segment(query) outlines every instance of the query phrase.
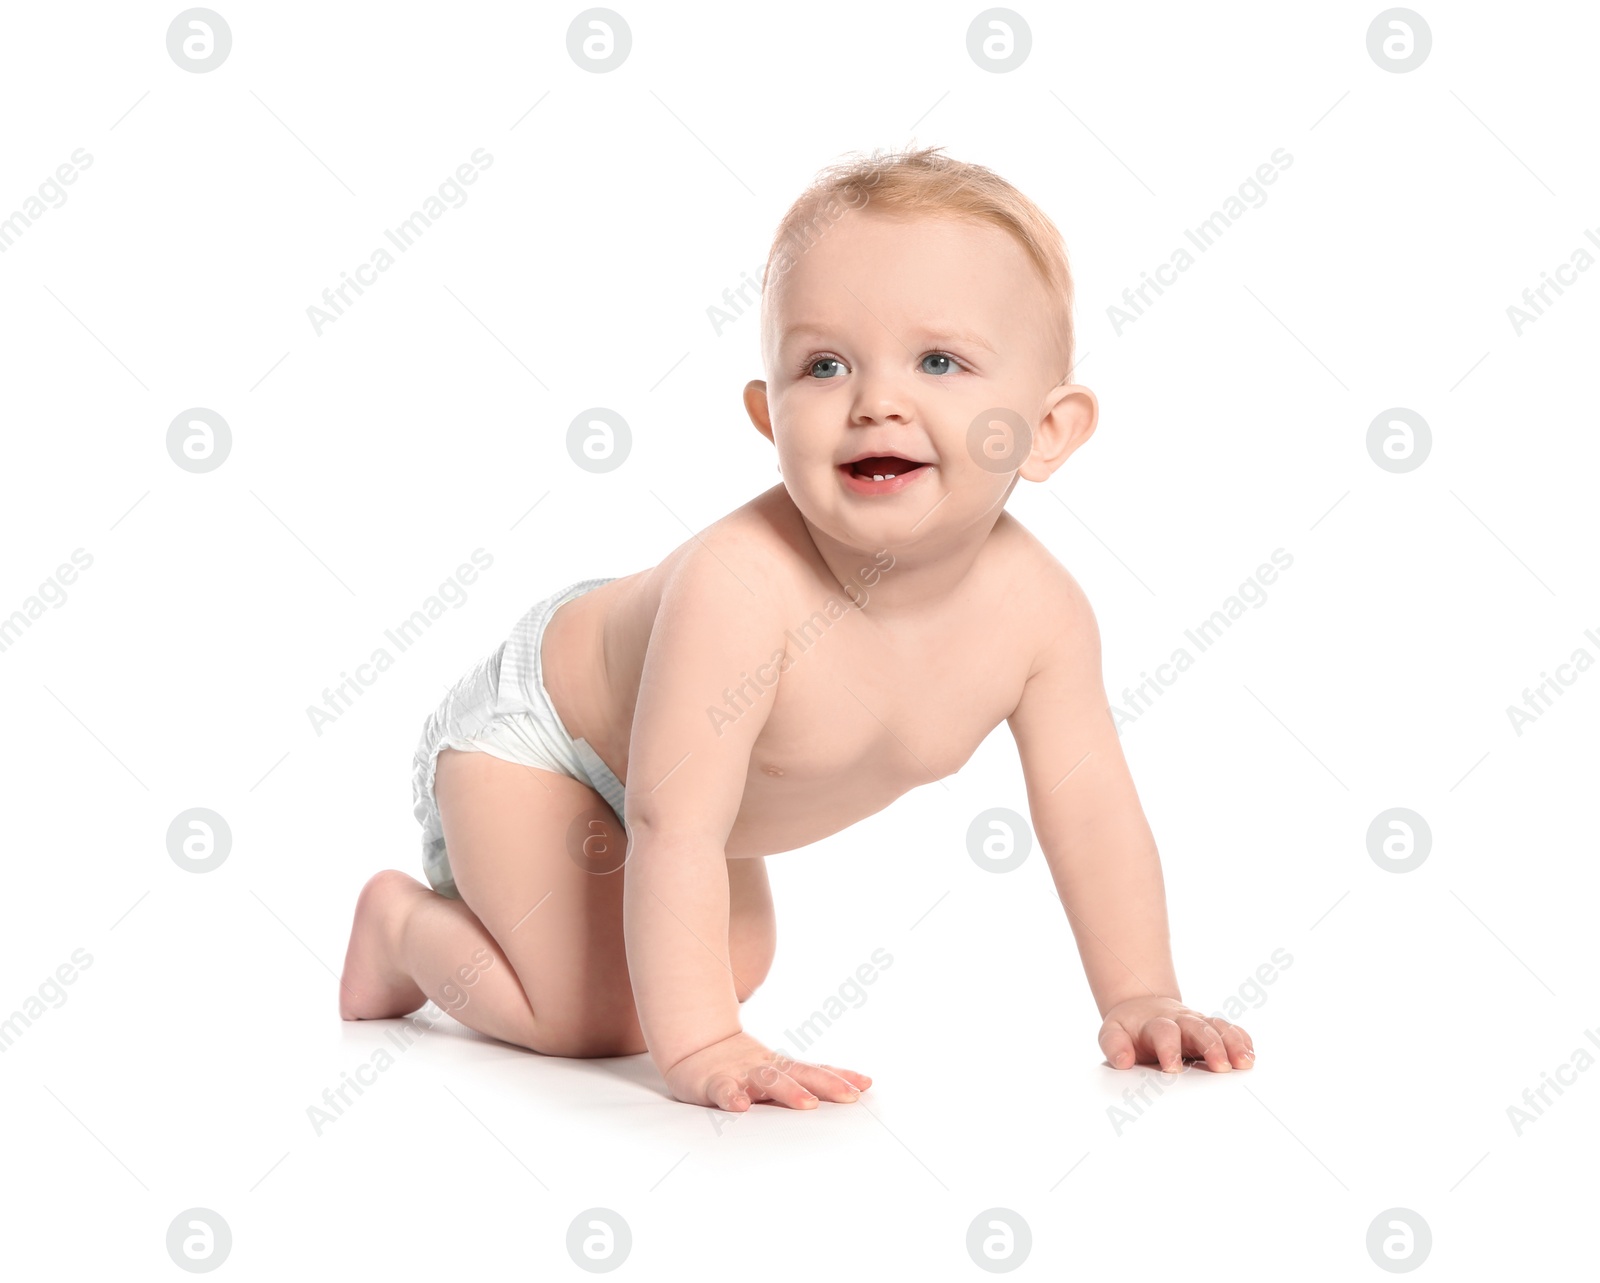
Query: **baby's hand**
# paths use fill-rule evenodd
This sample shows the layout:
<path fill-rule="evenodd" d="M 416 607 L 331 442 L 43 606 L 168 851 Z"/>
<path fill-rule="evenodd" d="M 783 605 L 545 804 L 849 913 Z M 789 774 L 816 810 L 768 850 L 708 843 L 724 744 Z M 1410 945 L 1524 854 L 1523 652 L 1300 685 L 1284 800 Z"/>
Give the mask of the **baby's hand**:
<path fill-rule="evenodd" d="M 664 1076 L 672 1095 L 683 1102 L 735 1112 L 747 1112 L 756 1100 L 768 1100 L 796 1109 L 816 1108 L 819 1098 L 842 1103 L 856 1100 L 873 1080 L 853 1071 L 796 1061 L 779 1052 L 773 1052 L 748 1035 L 741 1033 L 697 1051 L 670 1068 Z"/>
<path fill-rule="evenodd" d="M 1205 1061 L 1207 1068 L 1217 1072 L 1252 1068 L 1255 1056 L 1252 1040 L 1245 1030 L 1219 1017 L 1205 1017 L 1172 998 L 1150 996 L 1127 999 L 1107 1010 L 1099 1035 L 1099 1044 L 1112 1068 L 1129 1069 L 1136 1063 L 1158 1063 L 1164 1072 L 1181 1071 L 1185 1054 Z"/>

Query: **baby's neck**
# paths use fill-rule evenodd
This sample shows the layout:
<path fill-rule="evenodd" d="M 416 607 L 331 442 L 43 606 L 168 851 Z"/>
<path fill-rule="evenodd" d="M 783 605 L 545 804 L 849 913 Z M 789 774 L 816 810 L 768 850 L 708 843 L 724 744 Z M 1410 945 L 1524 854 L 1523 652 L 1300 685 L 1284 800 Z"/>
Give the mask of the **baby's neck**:
<path fill-rule="evenodd" d="M 996 518 L 963 529 L 873 549 L 860 549 L 841 542 L 804 522 L 822 568 L 839 586 L 841 596 L 851 602 L 867 617 L 886 623 L 926 616 L 950 602 L 968 579 L 986 548 L 990 547 L 997 526 L 1010 519 L 1001 508 Z"/>

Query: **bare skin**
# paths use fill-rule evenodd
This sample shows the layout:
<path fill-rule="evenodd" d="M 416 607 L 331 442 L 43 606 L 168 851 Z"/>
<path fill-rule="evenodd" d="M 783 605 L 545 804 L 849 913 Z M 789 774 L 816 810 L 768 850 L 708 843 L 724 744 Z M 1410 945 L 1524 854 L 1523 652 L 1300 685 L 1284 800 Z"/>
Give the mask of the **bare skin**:
<path fill-rule="evenodd" d="M 627 788 L 627 861 L 610 875 L 580 869 L 565 847 L 574 820 L 598 809 L 617 843 L 622 829 L 597 793 L 571 778 L 450 749 L 439 754 L 436 794 L 461 902 L 444 899 L 403 873 L 379 873 L 359 898 L 340 999 L 347 1020 L 404 1015 L 430 998 L 474 1029 L 551 1055 L 600 1056 L 649 1052 L 677 1099 L 739 1112 L 762 1100 L 797 1108 L 856 1099 L 872 1079 L 848 1069 L 791 1061 L 742 1030 L 739 1007 L 771 968 L 776 934 L 764 858 L 821 840 L 884 808 L 911 789 L 954 773 L 1003 720 L 1018 742 L 1037 841 L 1049 865 L 1101 1013 L 1100 1048 L 1115 1069 L 1151 1062 L 1176 1071 L 1187 1054 L 1218 1073 L 1254 1063 L 1247 1032 L 1182 1004 L 1170 956 L 1160 863 L 1107 708 L 1095 617 L 1075 580 L 1002 505 L 1019 478 L 1044 482 L 1095 429 L 1095 395 L 1064 377 L 1044 291 L 1019 244 L 988 224 L 863 213 L 844 219 L 769 289 L 762 305 L 766 380 L 745 388 L 749 418 L 777 448 L 784 481 L 693 537 L 656 566 L 596 588 L 557 609 L 544 636 L 545 683 L 565 727 L 588 741 Z M 866 451 L 922 464 L 905 482 L 867 490 L 841 466 Z M 1028 426 L 1009 447 L 989 413 L 1010 407 Z"/>

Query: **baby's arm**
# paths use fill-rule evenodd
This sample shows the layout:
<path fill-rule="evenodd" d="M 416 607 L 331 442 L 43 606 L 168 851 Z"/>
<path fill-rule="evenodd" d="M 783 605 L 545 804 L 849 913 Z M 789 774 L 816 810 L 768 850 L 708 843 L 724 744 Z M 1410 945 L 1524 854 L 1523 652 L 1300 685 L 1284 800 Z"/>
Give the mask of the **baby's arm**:
<path fill-rule="evenodd" d="M 742 1032 L 729 946 L 729 890 L 725 843 L 740 808 L 752 749 L 777 695 L 767 688 L 737 720 L 712 722 L 709 709 L 724 706 L 727 692 L 784 651 L 783 594 L 772 586 L 749 551 L 703 541 L 677 565 L 665 586 L 642 671 L 630 743 L 625 803 L 630 845 L 625 869 L 624 930 L 627 957 L 640 1024 L 652 1058 L 678 1100 L 741 1112 L 763 1097 L 797 1109 L 814 1107 L 818 1098 L 849 1101 L 871 1082 L 863 1076 L 788 1060 Z"/>
<path fill-rule="evenodd" d="M 1112 1067 L 1129 1068 L 1139 1061 L 1155 1062 L 1168 1071 L 1180 1070 L 1184 1054 L 1203 1058 L 1213 1071 L 1250 1067 L 1254 1056 L 1248 1033 L 1220 1018 L 1208 1018 L 1182 1004 L 1172 961 L 1159 855 L 1124 758 L 1103 685 L 1099 631 L 1090 605 L 1071 575 L 1059 566 L 1036 598 L 1050 604 L 1046 646 L 1039 655 L 1009 722 L 1021 757 L 1033 826 L 1070 924 L 1101 1016 L 1100 1045 Z"/>

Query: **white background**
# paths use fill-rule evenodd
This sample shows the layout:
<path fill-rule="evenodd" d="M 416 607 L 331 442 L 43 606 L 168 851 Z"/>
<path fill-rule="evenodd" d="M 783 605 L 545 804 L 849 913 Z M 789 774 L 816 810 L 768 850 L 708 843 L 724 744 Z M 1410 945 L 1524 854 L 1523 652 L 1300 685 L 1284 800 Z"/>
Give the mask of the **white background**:
<path fill-rule="evenodd" d="M 218 4 L 234 47 L 213 73 L 180 70 L 164 44 L 178 5 L 15 6 L 0 57 L 0 218 L 82 147 L 94 163 L 0 258 L 1 615 L 18 608 L 76 547 L 94 564 L 0 659 L 6 808 L 0 1014 L 17 1009 L 80 947 L 93 963 L 4 1053 L 6 1271 L 21 1277 L 181 1278 L 163 1246 L 170 1221 L 191 1206 L 220 1212 L 235 1240 L 219 1277 L 582 1276 L 564 1246 L 574 1216 L 604 1206 L 632 1227 L 627 1274 L 983 1277 L 963 1245 L 978 1212 L 1006 1207 L 1031 1226 L 1033 1275 L 1381 1277 L 1364 1244 L 1375 1215 L 1402 1206 L 1431 1226 L 1434 1277 L 1538 1276 L 1587 1259 L 1600 1070 L 1586 1070 L 1519 1137 L 1506 1110 L 1600 1033 L 1593 797 L 1598 669 L 1518 736 L 1504 711 L 1600 628 L 1594 549 L 1596 270 L 1517 336 L 1505 310 L 1600 228 L 1592 5 L 1425 6 L 1433 52 L 1413 73 L 1382 70 L 1365 47 L 1379 3 L 1024 7 L 1033 50 L 1017 71 L 986 72 L 966 52 L 976 5 L 625 5 L 633 51 L 608 75 L 576 66 L 565 37 L 579 6 Z M 745 1010 L 746 1028 L 775 1045 L 881 946 L 894 962 L 813 1052 L 876 1077 L 861 1105 L 719 1117 L 670 1101 L 648 1060 L 545 1060 L 442 1021 L 318 1137 L 305 1112 L 400 1026 L 339 1022 L 335 985 L 358 887 L 383 866 L 422 876 L 408 771 L 420 725 L 440 694 L 534 602 L 573 580 L 640 570 L 778 478 L 738 394 L 761 371 L 754 313 L 715 335 L 705 309 L 763 264 L 778 217 L 817 169 L 847 152 L 917 142 L 991 167 L 1032 197 L 1064 231 L 1079 293 L 1080 375 L 1101 397 L 1100 431 L 1045 487 L 1022 482 L 1009 507 L 1074 572 L 1096 606 L 1114 702 L 1280 546 L 1294 567 L 1123 736 L 1163 860 L 1184 999 L 1213 1012 L 1280 948 L 1294 959 L 1245 1018 L 1261 1057 L 1250 1074 L 1188 1070 L 1119 1132 L 1107 1110 L 1139 1077 L 1101 1063 L 1095 1010 L 1042 857 L 997 877 L 967 857 L 965 827 L 987 807 L 1027 808 L 1014 745 L 1001 727 L 961 772 L 824 843 L 770 860 L 781 933 L 775 972 Z M 305 711 L 480 546 L 493 569 L 320 737 Z M 1279 147 L 1294 164 L 1147 314 L 1117 336 L 1106 311 Z M 493 166 L 320 338 L 305 313 L 480 146 Z M 566 425 L 597 404 L 627 418 L 635 449 L 618 472 L 587 475 L 566 456 Z M 195 476 L 167 457 L 168 423 L 195 405 L 221 413 L 234 435 L 225 465 Z M 225 816 L 234 846 L 215 873 L 186 873 L 166 853 L 168 823 L 197 805 Z M 1372 817 L 1400 805 L 1427 818 L 1433 852 L 1414 873 L 1380 870 L 1365 849 Z M 1415 472 L 1390 474 L 1366 454 L 1368 423 L 1394 405 L 1426 418 L 1434 448 Z"/>

